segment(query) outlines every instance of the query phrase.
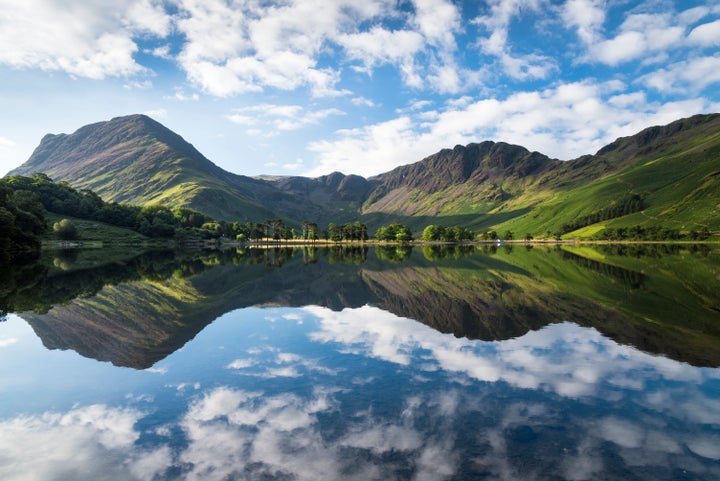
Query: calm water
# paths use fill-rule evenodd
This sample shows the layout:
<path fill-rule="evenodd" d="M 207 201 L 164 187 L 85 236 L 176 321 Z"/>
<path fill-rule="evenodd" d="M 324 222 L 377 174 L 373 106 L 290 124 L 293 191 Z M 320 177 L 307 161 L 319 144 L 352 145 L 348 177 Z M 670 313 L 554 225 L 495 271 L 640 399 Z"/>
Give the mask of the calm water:
<path fill-rule="evenodd" d="M 56 252 L 35 264 L 1 267 L 0 306 L 5 313 L 0 326 L 0 480 L 316 480 L 584 479 L 720 480 L 720 252 L 706 247 L 536 248 L 515 247 L 504 249 L 453 248 L 296 250 L 168 253 Z"/>

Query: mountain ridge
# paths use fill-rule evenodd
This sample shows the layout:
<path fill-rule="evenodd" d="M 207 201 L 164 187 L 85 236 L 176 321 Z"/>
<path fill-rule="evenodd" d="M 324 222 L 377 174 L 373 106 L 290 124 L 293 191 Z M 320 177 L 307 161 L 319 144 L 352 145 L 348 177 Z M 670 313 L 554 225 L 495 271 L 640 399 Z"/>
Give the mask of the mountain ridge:
<path fill-rule="evenodd" d="M 692 216 L 692 227 L 677 215 L 669 215 L 675 224 L 686 228 L 703 226 L 720 227 L 717 209 L 708 209 L 706 197 L 720 191 L 713 174 L 720 171 L 720 114 L 697 115 L 662 126 L 649 127 L 634 135 L 617 139 L 594 154 L 563 161 L 504 142 L 485 141 L 441 150 L 421 160 L 368 178 L 336 172 L 314 178 L 295 176 L 244 176 L 226 171 L 211 162 L 183 138 L 147 116 L 138 114 L 86 125 L 72 134 L 45 135 L 27 162 L 7 175 L 43 172 L 57 180 L 65 180 L 77 188 L 92 189 L 106 200 L 142 204 L 162 203 L 174 208 L 187 206 L 223 220 L 259 220 L 280 217 L 290 223 L 364 220 L 371 224 L 386 221 L 402 221 L 419 228 L 432 219 L 479 228 L 523 229 L 537 234 L 555 230 L 577 218 L 585 218 L 607 203 L 613 204 L 629 194 L 652 199 L 659 214 L 672 211 L 673 203 L 686 204 L 682 214 L 701 204 L 706 213 L 703 217 Z M 699 199 L 688 199 L 694 188 L 684 188 L 684 197 L 671 200 L 672 177 L 686 179 L 687 187 L 696 182 L 706 186 Z M 656 161 L 658 177 L 668 177 L 662 186 L 640 171 Z M 641 220 L 650 224 L 662 221 L 658 216 Z M 557 206 L 565 202 L 566 212 L 560 215 Z M 613 220 L 608 226 L 623 224 Z"/>

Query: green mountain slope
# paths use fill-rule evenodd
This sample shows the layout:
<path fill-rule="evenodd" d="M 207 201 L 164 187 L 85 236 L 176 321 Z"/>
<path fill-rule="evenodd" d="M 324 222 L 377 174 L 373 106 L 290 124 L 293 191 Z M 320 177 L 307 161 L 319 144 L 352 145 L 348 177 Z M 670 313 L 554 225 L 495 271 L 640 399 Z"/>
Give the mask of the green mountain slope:
<path fill-rule="evenodd" d="M 132 115 L 82 127 L 73 134 L 46 135 L 28 161 L 10 174 L 28 175 L 35 172 L 42 172 L 57 180 L 65 180 L 75 187 L 94 191 L 107 201 L 124 202 L 144 205 L 163 204 L 174 207 L 188 206 L 222 218 L 247 219 L 271 215 L 268 210 L 252 198 L 265 186 L 253 179 L 228 173 L 213 164 L 182 138 L 157 122 L 144 115 Z"/>
<path fill-rule="evenodd" d="M 660 226 L 683 230 L 707 228 L 712 231 L 720 229 L 720 131 L 720 114 L 680 120 L 666 126 L 649 128 L 634 136 L 620 139 L 600 150 L 592 159 L 592 163 L 601 163 L 622 167 L 595 178 L 590 178 L 586 182 L 562 186 L 533 208 L 532 212 L 506 222 L 500 223 L 498 227 L 521 232 L 542 233 L 548 231 L 555 232 L 563 226 L 587 217 L 632 196 L 641 196 L 643 207 L 641 211 L 590 224 L 566 235 L 576 237 L 588 237 L 606 227 L 620 228 Z"/>
<path fill-rule="evenodd" d="M 498 142 L 485 142 L 443 150 L 420 161 L 368 179 L 336 172 L 319 178 L 291 177 L 249 177 L 232 174 L 216 166 L 180 137 L 146 116 L 136 115 L 85 126 L 72 134 L 47 135 L 28 161 L 10 174 L 45 173 L 56 180 L 66 180 L 75 187 L 92 189 L 106 200 L 144 204 L 160 203 L 173 207 L 190 207 L 219 219 L 260 221 L 278 217 L 291 224 L 307 221 L 323 224 L 361 219 L 373 229 L 382 223 L 402 222 L 418 230 L 431 223 L 468 226 L 477 230 L 511 230 L 518 235 L 544 236 L 559 233 L 573 237 L 589 237 L 607 228 L 661 226 L 685 231 L 705 229 L 720 231 L 720 114 L 694 116 L 660 127 L 652 127 L 630 137 L 621 138 L 594 154 L 567 161 L 556 160 L 519 146 Z"/>

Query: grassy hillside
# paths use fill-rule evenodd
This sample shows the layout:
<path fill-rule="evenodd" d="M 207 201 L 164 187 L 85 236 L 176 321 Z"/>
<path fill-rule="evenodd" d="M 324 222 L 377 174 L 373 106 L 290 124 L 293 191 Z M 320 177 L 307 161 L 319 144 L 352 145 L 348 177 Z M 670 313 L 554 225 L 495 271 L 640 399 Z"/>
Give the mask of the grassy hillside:
<path fill-rule="evenodd" d="M 108 202 L 123 202 L 141 205 L 164 204 L 170 207 L 185 206 L 221 218 L 244 220 L 272 217 L 272 212 L 244 194 L 262 196 L 264 183 L 226 172 L 214 165 L 181 137 L 150 118 L 142 115 L 133 115 L 85 126 L 72 134 L 46 135 L 28 161 L 8 175 L 27 175 L 37 172 L 45 173 L 55 180 L 65 180 L 75 188 L 92 190 Z"/>
<path fill-rule="evenodd" d="M 605 228 L 662 226 L 685 231 L 706 227 L 712 231 L 720 231 L 720 115 L 697 118 L 695 122 L 679 121 L 664 128 L 653 128 L 629 138 L 621 139 L 599 152 L 596 157 L 612 163 L 621 164 L 624 168 L 583 184 L 577 184 L 558 189 L 546 199 L 535 205 L 531 212 L 514 219 L 497 223 L 496 228 L 538 235 L 559 230 L 561 226 L 598 211 L 634 194 L 642 196 L 644 207 L 641 211 L 604 221 L 567 233 L 564 237 L 590 237 Z"/>
<path fill-rule="evenodd" d="M 53 213 L 48 213 L 47 220 L 49 227 L 62 219 L 66 219 L 70 220 L 77 230 L 78 236 L 78 240 L 85 241 L 96 241 L 106 243 L 137 243 L 147 241 L 147 237 L 132 230 L 118 227 L 95 221 L 64 216 Z M 56 237 L 51 228 L 42 237 L 43 242 L 56 242 Z"/>

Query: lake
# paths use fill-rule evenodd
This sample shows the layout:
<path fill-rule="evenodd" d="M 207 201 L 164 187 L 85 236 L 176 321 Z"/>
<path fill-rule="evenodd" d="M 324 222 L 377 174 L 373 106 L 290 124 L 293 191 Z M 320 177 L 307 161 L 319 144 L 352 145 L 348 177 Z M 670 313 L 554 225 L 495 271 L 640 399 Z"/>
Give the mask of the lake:
<path fill-rule="evenodd" d="M 0 476 L 1 480 L 479 480 L 720 480 L 720 250 L 714 245 L 537 246 L 507 245 L 502 247 L 450 246 L 242 249 L 223 251 L 47 251 L 39 262 L 0 267 Z"/>

